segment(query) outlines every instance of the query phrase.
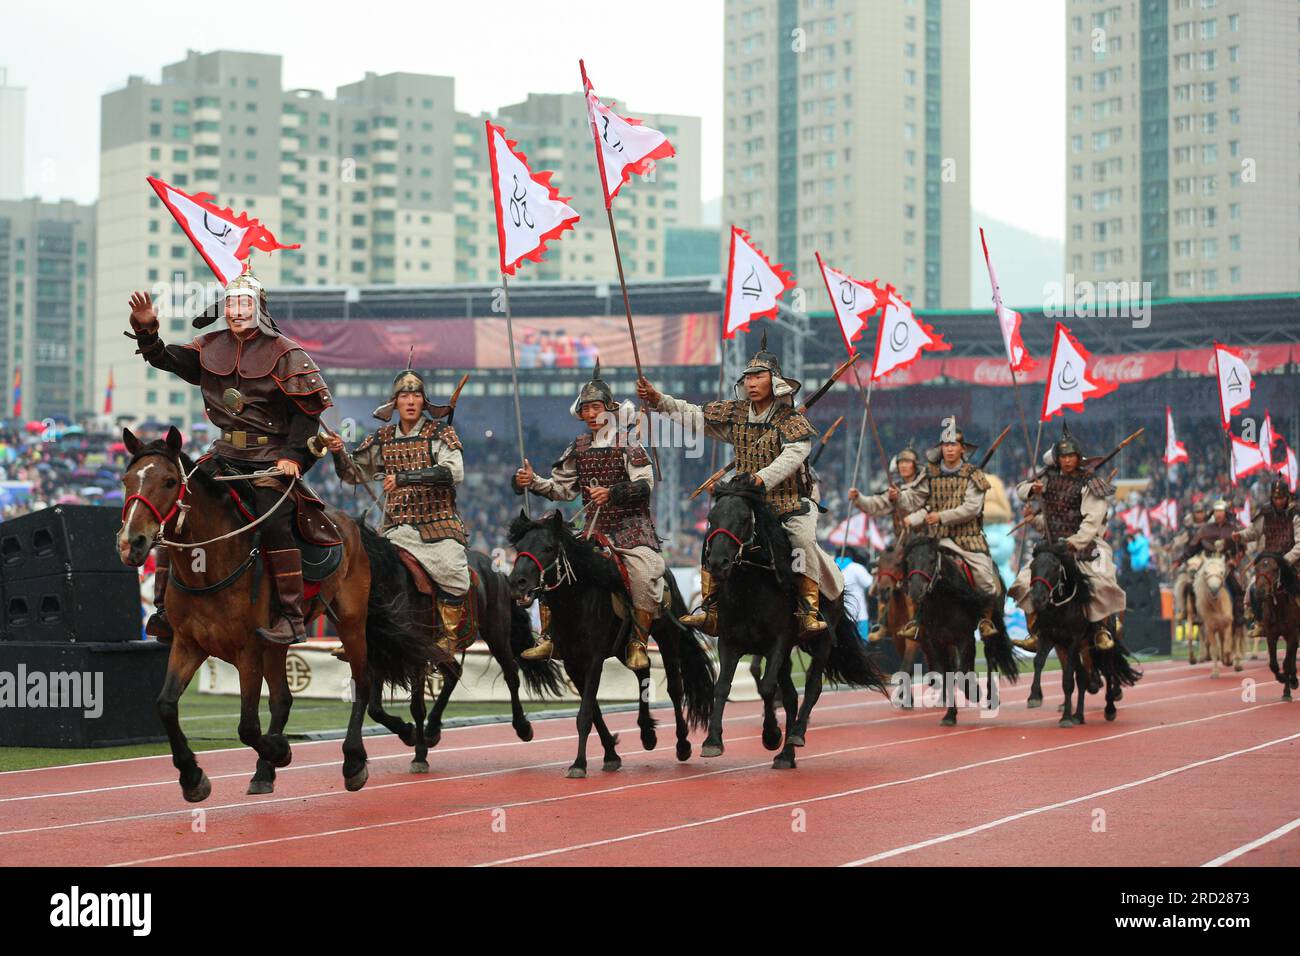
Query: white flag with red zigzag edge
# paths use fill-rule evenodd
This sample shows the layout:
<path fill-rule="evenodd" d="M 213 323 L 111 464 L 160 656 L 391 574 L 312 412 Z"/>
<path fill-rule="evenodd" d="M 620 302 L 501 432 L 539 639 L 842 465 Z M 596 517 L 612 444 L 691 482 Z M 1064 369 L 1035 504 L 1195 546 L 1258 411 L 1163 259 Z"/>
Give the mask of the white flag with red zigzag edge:
<path fill-rule="evenodd" d="M 657 161 L 675 156 L 675 149 L 663 133 L 645 125 L 639 120 L 620 116 L 597 97 L 585 69 L 585 64 L 579 60 L 590 120 L 600 159 L 600 170 L 607 208 L 632 174 L 645 175 L 652 171 Z"/>
<path fill-rule="evenodd" d="M 900 297 L 892 284 L 882 285 L 879 279 L 867 285 L 876 296 L 876 310 L 881 313 L 878 325 L 876 347 L 871 376 L 873 380 L 878 380 L 897 370 L 907 368 L 919 359 L 923 351 L 944 351 L 953 348 L 929 325 L 917 317 L 910 302 Z"/>
<path fill-rule="evenodd" d="M 1176 532 L 1178 525 L 1178 509 L 1176 500 L 1172 498 L 1166 498 L 1150 510 L 1150 518 L 1168 530 Z"/>
<path fill-rule="evenodd" d="M 752 321 L 763 318 L 774 319 L 778 308 L 777 303 L 786 290 L 795 286 L 795 280 L 789 271 L 779 264 L 773 265 L 753 242 L 748 233 L 733 224 L 731 238 L 725 304 L 723 338 L 734 338 L 736 332 L 746 330 Z"/>
<path fill-rule="evenodd" d="M 1234 512 L 1237 519 L 1242 526 L 1250 526 L 1253 520 L 1251 501 L 1248 495 L 1242 507 Z"/>
<path fill-rule="evenodd" d="M 526 156 L 515 148 L 516 143 L 507 139 L 503 128 L 488 120 L 485 125 L 496 216 L 501 272 L 512 276 L 522 260 L 542 261 L 547 243 L 572 227 L 581 218 L 550 182 L 552 173 L 548 171 L 534 172 L 529 168 Z"/>
<path fill-rule="evenodd" d="M 1266 410 L 1265 419 L 1259 433 L 1258 444 L 1266 468 L 1272 469 L 1274 464 L 1272 454 L 1272 448 L 1277 439 L 1272 426 L 1270 413 Z"/>
<path fill-rule="evenodd" d="M 1141 532 L 1149 537 L 1151 533 L 1149 512 L 1141 506 L 1134 506 L 1116 513 L 1121 518 L 1130 534 Z"/>
<path fill-rule="evenodd" d="M 1237 484 L 1242 479 L 1266 467 L 1264 458 L 1258 445 L 1243 440 L 1235 435 L 1231 435 L 1232 484 Z"/>
<path fill-rule="evenodd" d="M 819 252 L 814 253 L 835 312 L 846 348 L 851 357 L 857 350 L 853 343 L 866 329 L 869 315 L 879 305 L 875 290 L 869 285 L 827 265 L 821 258 Z"/>
<path fill-rule="evenodd" d="M 1166 405 L 1166 423 L 1167 429 L 1166 446 L 1164 454 L 1164 464 L 1168 466 L 1190 460 L 1184 445 L 1177 440 L 1173 421 L 1171 408 Z"/>
<path fill-rule="evenodd" d="M 1116 383 L 1091 377 L 1086 370 L 1092 356 L 1063 324 L 1057 322 L 1049 367 L 1047 383 L 1040 419 L 1044 422 L 1067 409 L 1082 412 L 1085 401 L 1111 393 L 1117 388 Z"/>
<path fill-rule="evenodd" d="M 1026 372 L 1037 367 L 1037 363 L 1026 349 L 1021 336 L 1022 316 L 1019 312 L 1006 308 L 1002 300 L 998 279 L 989 252 L 982 226 L 980 236 L 990 280 L 995 311 L 1001 330 L 1010 369 L 1014 372 Z"/>
<path fill-rule="evenodd" d="M 828 535 L 828 541 L 833 545 L 846 545 L 852 547 L 868 547 L 876 551 L 883 551 L 887 547 L 884 538 L 874 520 L 864 513 L 855 513 L 851 517 L 840 522 Z M 845 539 L 847 533 L 847 543 Z"/>
<path fill-rule="evenodd" d="M 1291 491 L 1296 493 L 1298 477 L 1298 466 L 1296 453 L 1283 441 L 1284 454 L 1279 457 L 1279 462 L 1275 467 L 1276 472 L 1287 481 Z"/>
<path fill-rule="evenodd" d="M 1229 430 L 1231 418 L 1233 413 L 1249 404 L 1254 384 L 1251 372 L 1245 360 L 1233 349 L 1216 342 L 1214 346 L 1223 427 Z"/>
<path fill-rule="evenodd" d="M 237 214 L 230 208 L 218 208 L 212 196 L 206 193 L 189 194 L 154 177 L 145 178 L 221 283 L 227 285 L 243 272 L 251 249 L 256 248 L 265 252 L 300 249 L 300 244 L 286 245 L 280 243 L 269 230 L 257 220 L 243 213 Z"/>

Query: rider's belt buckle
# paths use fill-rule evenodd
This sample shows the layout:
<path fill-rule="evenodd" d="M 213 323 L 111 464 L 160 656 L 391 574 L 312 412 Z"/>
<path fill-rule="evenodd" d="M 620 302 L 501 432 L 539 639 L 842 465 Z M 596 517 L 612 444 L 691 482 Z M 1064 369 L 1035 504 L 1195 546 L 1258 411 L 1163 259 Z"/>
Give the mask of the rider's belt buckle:
<path fill-rule="evenodd" d="M 266 435 L 251 436 L 245 431 L 240 430 L 228 433 L 223 433 L 223 439 L 234 447 L 241 450 L 253 445 L 266 445 L 269 440 Z"/>

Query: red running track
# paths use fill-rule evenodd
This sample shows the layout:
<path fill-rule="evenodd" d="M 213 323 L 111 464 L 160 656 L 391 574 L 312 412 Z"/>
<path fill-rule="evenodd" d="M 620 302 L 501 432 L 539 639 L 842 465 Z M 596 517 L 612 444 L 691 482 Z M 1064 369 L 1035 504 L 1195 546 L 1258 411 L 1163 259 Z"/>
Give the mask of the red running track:
<path fill-rule="evenodd" d="M 989 719 L 963 709 L 956 728 L 939 727 L 940 710 L 895 711 L 878 693 L 825 693 L 794 771 L 775 771 L 760 741 L 758 703 L 729 705 L 722 758 L 698 758 L 703 732 L 693 734 L 696 756 L 684 764 L 674 759 L 671 721 L 659 728 L 659 747 L 643 752 L 632 713 L 611 716 L 611 729 L 621 734 L 622 771 L 601 772 L 601 748 L 593 733 L 587 780 L 564 778 L 576 746 L 572 719 L 538 721 L 536 740 L 522 744 L 505 723 L 448 729 L 430 757 L 430 775 L 408 774 L 409 751 L 394 736 L 366 738 L 371 774 L 365 790 L 348 794 L 342 786 L 340 740 L 295 743 L 293 765 L 280 771 L 274 796 L 245 796 L 255 758 L 244 748 L 198 754 L 214 790 L 203 805 L 184 804 L 168 756 L 0 774 L 0 860 L 9 865 L 619 865 L 765 865 L 771 863 L 806 865 L 1296 865 L 1300 852 L 1300 706 L 1280 702 L 1280 687 L 1260 663 L 1213 681 L 1205 667 L 1172 662 L 1149 665 L 1139 686 L 1127 690 L 1116 721 L 1108 724 L 1090 696 L 1086 726 L 1058 728 L 1059 673 L 1046 676 L 1047 707 L 1026 709 L 1028 679 L 1004 689 L 1001 713 Z"/>

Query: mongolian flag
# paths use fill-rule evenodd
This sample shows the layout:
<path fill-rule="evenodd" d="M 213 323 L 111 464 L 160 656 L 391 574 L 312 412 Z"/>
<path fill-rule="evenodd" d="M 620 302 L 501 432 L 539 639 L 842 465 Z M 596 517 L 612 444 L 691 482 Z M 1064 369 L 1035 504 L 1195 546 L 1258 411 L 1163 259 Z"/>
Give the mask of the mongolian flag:
<path fill-rule="evenodd" d="M 1036 367 L 1037 363 L 1028 352 L 1024 345 L 1021 335 L 1022 317 L 1020 313 L 1005 307 L 1002 301 L 998 279 L 990 257 L 982 226 L 980 232 L 981 241 L 991 284 L 993 302 L 1004 342 L 1009 366 L 1013 372 L 1026 372 Z"/>
<path fill-rule="evenodd" d="M 226 285 L 243 272 L 250 252 L 254 248 L 267 252 L 282 249 L 299 249 L 299 244 L 282 245 L 266 227 L 246 214 L 235 214 L 231 208 L 219 208 L 208 193 L 189 194 L 153 177 L 146 177 L 149 183 L 221 283 Z"/>
<path fill-rule="evenodd" d="M 819 253 L 814 252 L 833 307 L 846 348 L 850 356 L 857 352 L 853 343 L 867 327 L 868 316 L 879 306 L 875 290 L 867 284 L 829 266 L 822 260 Z"/>
<path fill-rule="evenodd" d="M 1244 478 L 1266 467 L 1264 457 L 1258 445 L 1243 440 L 1235 435 L 1230 435 L 1231 445 L 1232 481 L 1234 485 Z"/>
<path fill-rule="evenodd" d="M 108 415 L 112 414 L 114 381 L 112 369 L 110 366 L 107 381 L 104 404 L 103 414 Z"/>
<path fill-rule="evenodd" d="M 627 182 L 632 174 L 645 175 L 652 171 L 657 160 L 674 157 L 675 149 L 662 132 L 643 125 L 641 121 L 620 116 L 598 99 L 586 72 L 582 59 L 579 63 L 596 150 L 607 209 L 623 184 Z"/>
<path fill-rule="evenodd" d="M 22 398 L 21 375 L 21 369 L 15 369 L 12 396 L 12 417 L 19 418 L 22 416 Z"/>
<path fill-rule="evenodd" d="M 541 262 L 547 242 L 570 230 L 580 217 L 550 182 L 553 173 L 549 171 L 533 173 L 524 154 L 516 149 L 516 142 L 506 139 L 504 129 L 487 120 L 486 125 L 487 144 L 495 206 L 501 272 L 512 276 L 523 258 Z"/>
<path fill-rule="evenodd" d="M 1177 440 L 1170 407 L 1166 405 L 1166 426 L 1167 430 L 1166 445 L 1164 456 L 1164 462 L 1166 466 L 1188 461 L 1189 457 L 1184 445 Z"/>
<path fill-rule="evenodd" d="M 1046 421 L 1067 409 L 1082 411 L 1086 399 L 1100 397 L 1114 391 L 1118 387 L 1115 383 L 1088 376 L 1087 366 L 1092 356 L 1063 324 L 1057 322 L 1049 367 L 1048 377 L 1040 419 Z"/>
<path fill-rule="evenodd" d="M 929 350 L 937 351 L 950 350 L 952 346 L 928 324 L 917 318 L 910 303 L 898 295 L 894 286 L 886 284 L 883 288 L 877 279 L 869 287 L 876 295 L 876 308 L 882 312 L 877 332 L 876 349 L 871 376 L 873 380 L 878 380 L 894 371 L 907 368 L 919 358 L 922 352 Z"/>
<path fill-rule="evenodd" d="M 765 318 L 774 320 L 778 309 L 777 303 L 785 291 L 796 285 L 793 277 L 781 264 L 773 265 L 756 245 L 745 231 L 733 225 L 732 229 L 727 278 L 723 338 L 732 339 L 738 331 L 745 331 L 753 320 Z"/>
<path fill-rule="evenodd" d="M 1233 413 L 1249 404 L 1252 390 L 1254 386 L 1251 372 L 1244 359 L 1232 349 L 1216 342 L 1214 346 L 1223 427 L 1227 430 Z"/>

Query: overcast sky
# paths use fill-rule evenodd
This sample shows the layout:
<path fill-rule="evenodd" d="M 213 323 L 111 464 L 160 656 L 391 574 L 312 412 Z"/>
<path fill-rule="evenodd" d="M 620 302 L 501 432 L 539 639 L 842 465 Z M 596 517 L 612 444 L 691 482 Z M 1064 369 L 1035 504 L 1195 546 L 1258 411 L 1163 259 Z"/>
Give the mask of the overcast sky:
<path fill-rule="evenodd" d="M 521 100 L 529 93 L 578 90 L 577 57 L 585 56 L 597 90 L 627 101 L 634 115 L 638 109 L 699 115 L 703 120 L 703 188 L 706 201 L 721 194 L 723 0 L 660 0 L 652 4 L 527 0 L 392 2 L 388 0 L 211 4 L 114 0 L 110 3 L 48 0 L 40 3 L 7 3 L 0 15 L 0 67 L 8 67 L 9 83 L 27 88 L 27 192 L 48 199 L 67 197 L 89 203 L 97 194 L 100 96 L 136 73 L 156 83 L 163 65 L 183 59 L 186 50 L 234 49 L 283 55 L 283 84 L 326 91 L 373 72 L 423 72 L 456 77 L 456 108 L 474 113 Z M 1064 0 L 971 0 L 972 204 L 982 213 L 1045 236 L 1064 238 L 1065 169 Z M 862 15 L 897 6 L 902 0 L 857 0 Z"/>

